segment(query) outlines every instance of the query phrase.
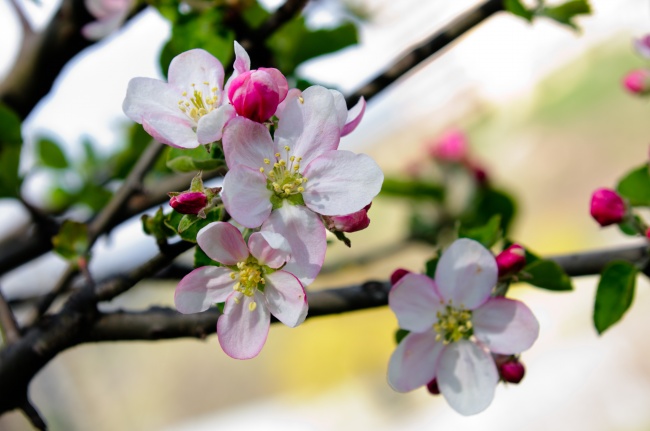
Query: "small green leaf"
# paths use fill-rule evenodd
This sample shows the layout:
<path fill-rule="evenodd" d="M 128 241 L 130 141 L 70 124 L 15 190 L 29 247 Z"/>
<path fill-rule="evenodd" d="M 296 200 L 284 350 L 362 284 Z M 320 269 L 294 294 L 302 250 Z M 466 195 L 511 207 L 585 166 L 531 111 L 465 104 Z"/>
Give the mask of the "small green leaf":
<path fill-rule="evenodd" d="M 226 165 L 222 157 L 217 145 L 214 145 L 212 151 L 208 152 L 204 146 L 200 146 L 194 149 L 189 150 L 185 149 L 171 148 L 167 154 L 167 159 L 166 166 L 177 172 L 192 172 L 202 170 L 209 171 Z"/>
<path fill-rule="evenodd" d="M 483 226 L 489 222 L 494 215 L 501 215 L 500 224 L 503 235 L 507 235 L 511 224 L 516 214 L 516 205 L 514 200 L 510 195 L 503 191 L 491 188 L 481 188 L 478 192 L 473 208 L 464 215 L 461 219 L 461 225 L 467 228 L 470 227 Z"/>
<path fill-rule="evenodd" d="M 537 287 L 555 291 L 568 291 L 573 290 L 571 279 L 557 263 L 553 261 L 540 259 L 529 262 L 527 254 L 527 265 L 522 271 L 522 275 L 528 275 L 529 278 L 522 277 L 521 281 L 525 282 Z"/>
<path fill-rule="evenodd" d="M 632 263 L 624 261 L 612 261 L 602 271 L 596 294 L 593 319 L 597 332 L 601 334 L 615 323 L 619 321 L 630 307 L 634 298 L 637 269 Z"/>
<path fill-rule="evenodd" d="M 88 228 L 86 224 L 77 222 L 70 220 L 66 220 L 62 225 L 57 235 L 52 238 L 53 250 L 67 260 L 74 261 L 87 253 L 89 243 L 88 240 Z"/>
<path fill-rule="evenodd" d="M 406 180 L 388 177 L 384 179 L 381 191 L 380 193 L 385 196 L 394 196 L 396 197 L 440 201 L 444 198 L 444 190 L 441 186 L 427 182 L 412 180 Z"/>
<path fill-rule="evenodd" d="M 627 173 L 619 182 L 616 189 L 621 196 L 627 199 L 632 206 L 650 206 L 650 177 L 648 164 L 643 164 L 643 165 Z"/>
<path fill-rule="evenodd" d="M 199 230 L 211 223 L 222 219 L 223 215 L 223 209 L 220 207 L 215 207 L 206 212 L 206 218 L 204 219 L 199 218 L 187 228 L 179 232 L 179 227 L 184 216 L 185 215 L 172 211 L 166 215 L 164 221 L 165 225 L 177 232 L 181 239 L 196 243 L 196 237 Z"/>
<path fill-rule="evenodd" d="M 461 228 L 459 235 L 459 237 L 469 238 L 479 242 L 487 248 L 491 248 L 495 243 L 501 239 L 501 216 L 497 214 L 492 216 L 486 225 L 479 227 L 465 229 Z"/>
<path fill-rule="evenodd" d="M 504 6 L 506 10 L 512 13 L 517 16 L 523 18 L 531 23 L 534 16 L 534 11 L 529 10 L 522 4 L 520 0 L 504 0 Z"/>
<path fill-rule="evenodd" d="M 395 333 L 395 340 L 396 344 L 399 344 L 410 332 L 410 331 L 403 329 L 399 328 Z"/>
<path fill-rule="evenodd" d="M 180 234 L 187 230 L 190 226 L 202 219 L 201 218 L 195 215 L 189 214 L 185 214 L 181 219 L 178 225 L 178 233 Z"/>
<path fill-rule="evenodd" d="M 262 7 L 255 1 L 248 7 L 242 12 L 242 17 L 251 28 L 256 28 L 260 26 L 269 16 L 269 12 Z"/>
<path fill-rule="evenodd" d="M 175 229 L 171 229 L 166 223 L 166 219 L 161 206 L 160 206 L 154 215 L 155 216 L 143 215 L 141 219 L 144 232 L 148 235 L 154 236 L 157 241 L 163 241 L 167 238 L 174 236 L 176 233 Z"/>
<path fill-rule="evenodd" d="M 63 152 L 57 143 L 50 139 L 46 138 L 41 138 L 36 142 L 36 147 L 40 163 L 45 166 L 56 169 L 63 169 L 68 168 L 69 164 Z"/>
<path fill-rule="evenodd" d="M 19 191 L 22 180 L 19 176 L 18 169 L 20 160 L 22 139 L 21 134 L 21 123 L 20 119 L 14 112 L 4 105 L 0 103 L 0 197 L 13 197 L 18 196 Z"/>
<path fill-rule="evenodd" d="M 194 259 L 194 268 L 205 266 L 221 266 L 221 264 L 213 260 L 197 245 L 195 248 Z"/>
<path fill-rule="evenodd" d="M 543 7 L 537 14 L 540 16 L 544 16 L 554 20 L 561 24 L 566 25 L 576 30 L 580 29 L 574 21 L 575 18 L 580 15 L 587 15 L 591 14 L 591 7 L 587 0 L 572 0 L 557 6 L 549 7 Z"/>

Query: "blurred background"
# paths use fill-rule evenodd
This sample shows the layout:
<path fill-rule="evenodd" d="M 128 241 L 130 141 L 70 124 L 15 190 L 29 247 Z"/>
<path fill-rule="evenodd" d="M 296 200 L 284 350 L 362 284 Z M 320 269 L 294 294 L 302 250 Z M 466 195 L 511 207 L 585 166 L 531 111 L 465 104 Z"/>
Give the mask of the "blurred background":
<path fill-rule="evenodd" d="M 599 338 L 591 322 L 596 277 L 575 278 L 575 292 L 557 293 L 515 285 L 509 292 L 527 303 L 541 323 L 540 339 L 522 358 L 528 372 L 520 385 L 499 385 L 494 402 L 483 414 L 464 418 L 423 389 L 407 394 L 394 393 L 384 379 L 398 323 L 388 308 L 310 319 L 295 330 L 274 324 L 262 354 L 249 361 L 232 360 L 221 351 L 214 335 L 204 340 L 108 343 L 75 347 L 55 358 L 33 381 L 30 395 L 53 430 L 164 430 L 168 431 L 231 430 L 417 430 L 438 427 L 466 430 L 650 430 L 650 346 L 645 340 L 650 321 L 648 282 L 640 280 L 634 304 L 622 321 Z M 645 0 L 592 0 L 593 15 L 579 18 L 580 33 L 541 19 L 532 25 L 505 12 L 492 17 L 371 101 L 359 129 L 342 140 L 341 148 L 369 153 L 389 175 L 404 176 L 425 158 L 427 145 L 452 127 L 466 131 L 473 156 L 486 171 L 491 182 L 518 199 L 518 213 L 510 236 L 541 255 L 553 255 L 632 243 L 615 228 L 601 229 L 589 216 L 589 199 L 594 188 L 611 187 L 626 171 L 647 161 L 650 138 L 648 101 L 625 93 L 620 82 L 628 70 L 649 65 L 632 48 L 632 39 L 650 31 L 650 5 Z M 120 110 L 127 83 L 134 76 L 161 77 L 157 58 L 171 28 L 157 12 L 150 9 L 117 33 L 88 49 L 67 66 L 49 97 L 29 116 L 22 129 L 27 148 L 45 135 L 61 142 L 70 161 L 83 156 L 82 142 L 89 141 L 97 152 L 107 154 L 122 141 L 129 123 Z M 309 25 L 327 27 L 351 11 L 360 12 L 360 44 L 301 66 L 304 77 L 351 93 L 408 48 L 478 2 L 463 0 L 449 1 L 319 0 L 306 9 Z M 342 286 L 372 279 L 386 280 L 397 266 L 420 272 L 434 248 L 421 242 L 406 241 L 411 202 L 385 196 L 372 203 L 370 228 L 351 235 L 352 249 L 336 244 L 328 252 L 325 269 L 310 289 Z M 115 231 L 111 241 L 100 243 L 95 263 L 98 273 L 133 259 L 145 260 L 155 249 L 154 240 L 141 234 L 138 221 Z M 0 280 L 7 297 L 40 291 L 65 265 L 50 254 L 29 268 L 19 268 Z M 174 283 L 143 283 L 108 306 L 134 309 L 173 304 Z M 20 28 L 7 0 L 0 1 L 0 80 L 19 53 Z M 27 217 L 18 204 L 0 200 L 0 236 L 12 230 Z M 35 173 L 24 187 L 29 200 L 42 201 L 51 175 Z M 24 2 L 36 26 L 44 25 L 57 3 L 43 0 L 41 5 Z M 20 413 L 0 417 L 0 430 L 31 429 Z M 20 163 L 23 170 L 37 169 L 28 156 Z M 137 255 L 124 254 L 137 244 Z M 268 1 L 265 6 L 273 10 L 279 3 Z"/>

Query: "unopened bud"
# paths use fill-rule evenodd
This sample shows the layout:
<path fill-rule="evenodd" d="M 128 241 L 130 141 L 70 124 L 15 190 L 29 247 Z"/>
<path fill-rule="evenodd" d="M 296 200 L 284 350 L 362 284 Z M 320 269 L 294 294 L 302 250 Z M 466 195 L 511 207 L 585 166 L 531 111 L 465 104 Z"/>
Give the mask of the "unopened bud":
<path fill-rule="evenodd" d="M 522 380 L 525 374 L 525 368 L 523 364 L 517 360 L 518 359 L 513 358 L 504 363 L 499 366 L 499 372 L 501 377 L 505 382 L 517 384 Z"/>
<path fill-rule="evenodd" d="M 630 93 L 640 95 L 645 95 L 650 93 L 650 71 L 643 69 L 637 69 L 629 72 L 623 79 L 623 85 Z"/>
<path fill-rule="evenodd" d="M 368 227 L 370 223 L 367 213 L 371 206 L 369 203 L 367 206 L 356 212 L 351 214 L 339 216 L 324 216 L 323 218 L 327 228 L 332 231 L 346 232 L 348 233 L 360 231 Z"/>
<path fill-rule="evenodd" d="M 172 208 L 179 213 L 184 214 L 191 214 L 196 215 L 207 206 L 207 198 L 204 192 L 183 192 L 177 195 L 172 196 L 169 203 Z"/>
<path fill-rule="evenodd" d="M 288 88 L 287 80 L 279 70 L 270 68 L 262 68 L 245 72 L 236 77 L 230 84 L 228 91 L 228 96 L 238 115 L 243 116 L 257 122 L 264 122 L 274 115 L 279 105 L 287 96 Z"/>
<path fill-rule="evenodd" d="M 430 381 L 427 385 L 427 389 L 431 395 L 439 395 L 440 393 L 440 391 L 437 383 L 437 379 L 435 377 L 434 379 Z"/>
<path fill-rule="evenodd" d="M 620 196 L 613 190 L 604 188 L 600 188 L 595 191 L 592 196 L 591 203 L 590 212 L 593 218 L 602 226 L 606 226 L 622 222 L 625 217 L 627 210 L 626 204 Z"/>
<path fill-rule="evenodd" d="M 406 275 L 410 273 L 411 272 L 407 270 L 402 268 L 398 268 L 391 274 L 390 279 L 391 285 L 393 286 L 402 278 Z"/>
<path fill-rule="evenodd" d="M 500 253 L 496 258 L 498 269 L 498 273 L 499 277 L 509 276 L 517 273 L 525 267 L 526 263 L 526 258 L 525 249 L 521 246 L 517 244 L 513 244 L 505 250 Z"/>
<path fill-rule="evenodd" d="M 437 140 L 429 144 L 429 154 L 435 159 L 445 162 L 462 162 L 466 160 L 468 156 L 467 140 L 465 134 L 459 130 L 454 129 L 445 133 Z"/>

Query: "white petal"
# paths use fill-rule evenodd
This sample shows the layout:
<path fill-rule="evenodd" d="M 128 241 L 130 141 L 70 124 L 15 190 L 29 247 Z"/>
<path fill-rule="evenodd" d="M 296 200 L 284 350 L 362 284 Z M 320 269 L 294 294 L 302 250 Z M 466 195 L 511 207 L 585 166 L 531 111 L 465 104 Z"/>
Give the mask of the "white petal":
<path fill-rule="evenodd" d="M 475 309 L 485 302 L 491 294 L 492 288 L 497 284 L 498 270 L 494 255 L 477 241 L 462 238 L 455 241 L 443 254 L 437 266 L 435 278 L 439 293 L 445 301 L 452 300 L 456 306 L 461 306 L 467 309 Z"/>
<path fill-rule="evenodd" d="M 539 335 L 539 323 L 528 307 L 522 302 L 505 298 L 492 298 L 473 312 L 472 319 L 475 336 L 489 348 L 493 353 L 510 354 L 520 353 L 531 347 Z"/>
<path fill-rule="evenodd" d="M 271 314 L 287 326 L 295 327 L 302 323 L 305 319 L 308 311 L 308 305 L 304 288 L 296 277 L 288 272 L 282 270 L 270 274 L 265 277 L 266 283 L 264 293 Z"/>
<path fill-rule="evenodd" d="M 227 212 L 232 216 L 234 220 L 246 227 L 251 228 L 259 227 L 269 216 L 273 207 L 269 199 L 273 193 L 266 188 L 266 177 L 259 172 L 244 166 L 239 165 L 229 171 L 224 178 L 223 183 L 222 199 Z"/>
<path fill-rule="evenodd" d="M 391 309 L 396 315 L 400 328 L 416 332 L 424 332 L 430 330 L 433 324 L 437 322 L 436 312 L 444 308 L 441 304 L 433 280 L 426 276 L 419 274 L 410 273 L 402 277 L 389 292 L 388 302 Z"/>
<path fill-rule="evenodd" d="M 433 330 L 423 333 L 410 333 L 401 341 L 391 356 L 388 368 L 388 382 L 393 389 L 399 392 L 407 392 L 429 383 L 437 374 L 437 368 L 440 355 L 444 348 L 444 344 L 435 341 L 436 334 Z"/>
<path fill-rule="evenodd" d="M 461 340 L 447 346 L 440 357 L 436 376 L 439 389 L 452 408 L 463 415 L 471 415 L 476 414 L 486 409 L 492 401 L 499 376 L 492 356 L 473 342 L 466 340 Z"/>
<path fill-rule="evenodd" d="M 303 206 L 292 205 L 285 202 L 281 208 L 272 211 L 271 215 L 263 225 L 261 229 L 278 233 L 286 238 L 291 248 L 291 258 L 282 269 L 295 275 L 305 287 L 309 285 L 320 271 L 323 263 L 327 246 L 326 237 L 326 230 L 319 216 Z"/>
<path fill-rule="evenodd" d="M 250 58 L 245 49 L 236 41 L 234 43 L 234 49 L 236 58 L 235 59 L 233 69 L 239 74 L 243 73 L 250 70 Z"/>
<path fill-rule="evenodd" d="M 202 92 L 204 98 L 208 97 L 212 88 L 222 89 L 224 74 L 224 70 L 222 65 L 219 60 L 205 50 L 199 49 L 192 49 L 178 55 L 171 60 L 168 73 L 169 83 L 190 94 L 195 90 Z M 191 84 L 195 84 L 194 88 Z"/>
<path fill-rule="evenodd" d="M 223 267 L 205 266 L 196 269 L 185 276 L 179 283 L 176 289 L 174 298 L 176 309 L 180 312 L 185 314 L 201 312 L 206 310 L 212 305 L 216 303 L 224 302 L 233 291 L 233 287 L 235 282 L 231 277 L 232 270 Z"/>
<path fill-rule="evenodd" d="M 329 90 L 334 98 L 335 107 L 337 114 L 337 118 L 340 130 L 344 128 L 348 114 L 347 105 L 344 96 L 340 92 L 336 90 L 331 89 Z"/>
<path fill-rule="evenodd" d="M 248 243 L 251 254 L 257 259 L 260 264 L 266 265 L 273 269 L 278 268 L 288 261 L 291 255 L 291 250 L 288 241 L 281 235 L 277 233 L 262 230 L 262 231 L 253 233 L 250 237 Z"/>
<path fill-rule="evenodd" d="M 249 255 L 249 251 L 240 231 L 236 227 L 229 223 L 223 222 L 213 222 L 202 228 L 197 235 L 197 242 L 202 250 L 212 259 L 225 265 L 234 265 L 247 259 Z"/>
<path fill-rule="evenodd" d="M 199 119 L 197 129 L 197 135 L 198 141 L 202 144 L 207 144 L 218 141 L 222 139 L 223 130 L 226 123 L 236 115 L 235 109 L 230 105 L 223 105 L 218 108 L 205 115 Z"/>
<path fill-rule="evenodd" d="M 365 154 L 357 154 L 347 151 L 336 150 L 328 152 L 313 160 L 303 171 L 303 175 L 308 178 L 308 182 L 304 185 L 305 190 L 302 194 L 306 205 L 315 212 L 324 215 L 344 215 L 353 213 L 368 205 L 379 192 L 384 178 L 383 173 L 374 160 Z"/>
<path fill-rule="evenodd" d="M 272 164 L 268 165 L 264 164 L 264 158 L 269 159 L 270 163 L 275 161 L 275 153 L 272 139 L 268 130 L 264 125 L 250 120 L 244 117 L 234 117 L 228 124 L 224 132 L 223 139 L 223 147 L 227 165 L 231 169 L 238 165 L 243 165 L 258 171 L 261 166 L 267 169 L 272 169 Z"/>
<path fill-rule="evenodd" d="M 362 96 L 355 106 L 349 110 L 346 120 L 345 124 L 341 131 L 341 137 L 345 136 L 354 131 L 362 119 L 365 112 L 366 104 L 365 100 Z"/>
<path fill-rule="evenodd" d="M 217 323 L 217 331 L 219 342 L 225 353 L 236 359 L 249 359 L 257 356 L 263 347 L 268 335 L 270 324 L 270 314 L 264 301 L 264 297 L 259 291 L 252 297 L 242 295 L 238 292 L 234 292 L 227 300 L 223 315 L 219 319 Z M 234 300 L 238 297 L 239 303 Z M 255 306 L 250 305 L 255 302 Z"/>
<path fill-rule="evenodd" d="M 155 79 L 138 77 L 130 80 L 128 84 L 126 96 L 122 106 L 124 114 L 137 123 L 142 124 L 142 119 L 158 115 L 167 115 L 176 116 L 180 118 L 187 118 L 178 107 L 178 102 L 182 96 L 180 90 L 162 81 Z"/>
<path fill-rule="evenodd" d="M 175 147 L 188 149 L 198 147 L 199 143 L 194 128 L 194 124 L 188 117 L 180 117 L 176 115 L 159 114 L 144 117 L 142 120 L 143 129 L 155 139 L 162 143 Z"/>

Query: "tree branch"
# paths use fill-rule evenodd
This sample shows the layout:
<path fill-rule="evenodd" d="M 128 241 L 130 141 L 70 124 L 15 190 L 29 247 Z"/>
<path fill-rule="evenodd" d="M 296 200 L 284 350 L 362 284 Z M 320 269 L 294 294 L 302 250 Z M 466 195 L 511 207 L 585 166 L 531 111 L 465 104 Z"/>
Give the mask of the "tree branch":
<path fill-rule="evenodd" d="M 1 287 L 0 288 L 0 328 L 5 345 L 12 344 L 20 339 L 20 331 L 14 315 L 2 292 Z"/>

